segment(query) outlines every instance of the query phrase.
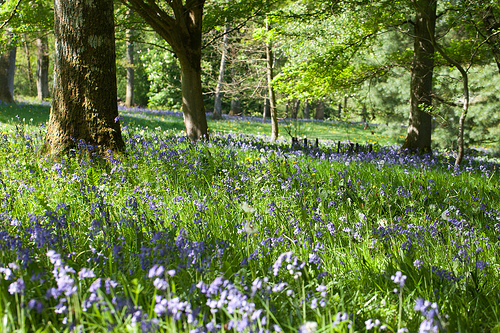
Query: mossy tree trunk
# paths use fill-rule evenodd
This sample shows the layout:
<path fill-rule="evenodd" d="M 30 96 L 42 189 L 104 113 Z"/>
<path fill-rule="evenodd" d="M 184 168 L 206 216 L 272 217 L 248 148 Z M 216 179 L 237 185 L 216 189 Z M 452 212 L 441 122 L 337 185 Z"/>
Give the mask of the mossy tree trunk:
<path fill-rule="evenodd" d="M 54 0 L 55 23 L 55 72 L 53 100 L 43 152 L 52 155 L 64 154 L 77 147 L 78 143 L 84 140 L 86 144 L 95 147 L 100 154 L 105 154 L 109 151 L 121 151 L 125 148 L 118 119 L 116 77 L 113 0 L 92 0 L 80 1 Z"/>

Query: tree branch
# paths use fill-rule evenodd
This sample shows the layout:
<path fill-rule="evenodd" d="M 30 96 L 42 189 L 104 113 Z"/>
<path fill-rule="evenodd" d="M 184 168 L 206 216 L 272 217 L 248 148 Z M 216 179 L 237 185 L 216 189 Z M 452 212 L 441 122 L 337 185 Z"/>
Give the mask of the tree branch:
<path fill-rule="evenodd" d="M 11 13 L 10 17 L 6 20 L 4 21 L 0 27 L 0 29 L 4 28 L 10 21 L 14 16 L 17 11 L 18 8 L 22 0 L 18 0 L 18 1 L 15 7 Z"/>

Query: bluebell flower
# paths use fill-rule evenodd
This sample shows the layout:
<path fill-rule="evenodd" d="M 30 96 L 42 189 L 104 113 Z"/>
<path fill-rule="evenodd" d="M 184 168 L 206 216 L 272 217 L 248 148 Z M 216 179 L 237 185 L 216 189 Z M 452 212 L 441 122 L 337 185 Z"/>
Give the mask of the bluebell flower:
<path fill-rule="evenodd" d="M 403 275 L 401 271 L 397 271 L 395 274 L 396 275 L 391 276 L 391 281 L 392 279 L 394 283 L 399 284 L 400 288 L 403 288 L 405 284 L 405 281 L 407 277 L 406 275 Z"/>
<path fill-rule="evenodd" d="M 25 284 L 22 278 L 18 278 L 17 280 L 9 285 L 8 290 L 10 294 L 24 294 Z"/>
<path fill-rule="evenodd" d="M 31 299 L 28 303 L 27 305 L 28 309 L 33 310 L 33 309 L 38 313 L 42 313 L 43 309 L 43 303 L 40 302 L 34 299 Z"/>
<path fill-rule="evenodd" d="M 164 271 L 164 267 L 161 265 L 155 265 L 149 270 L 148 277 L 150 278 L 157 277 L 162 275 Z"/>
<path fill-rule="evenodd" d="M 96 276 L 92 269 L 82 268 L 78 273 L 79 279 L 82 280 L 85 278 L 92 278 L 96 277 Z"/>

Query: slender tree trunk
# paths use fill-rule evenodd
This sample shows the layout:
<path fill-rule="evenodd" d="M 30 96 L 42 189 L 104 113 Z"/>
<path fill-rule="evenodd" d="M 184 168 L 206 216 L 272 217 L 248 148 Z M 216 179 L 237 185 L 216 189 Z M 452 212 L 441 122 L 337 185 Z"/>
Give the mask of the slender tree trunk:
<path fill-rule="evenodd" d="M 10 52 L 6 52 L 0 55 L 0 101 L 7 103 L 12 103 L 14 100 L 11 92 L 9 88 L 9 76 Z"/>
<path fill-rule="evenodd" d="M 224 32 L 223 42 L 221 59 L 219 73 L 216 89 L 215 95 L 215 99 L 213 115 L 213 119 L 222 119 L 222 92 L 221 92 L 224 79 L 225 72 L 226 56 L 228 44 L 228 28 L 226 25 Z"/>
<path fill-rule="evenodd" d="M 36 39 L 37 53 L 36 80 L 37 88 L 37 93 L 38 99 L 43 100 L 49 97 L 49 61 L 48 46 L 48 42 L 46 37 L 41 37 Z"/>
<path fill-rule="evenodd" d="M 134 75 L 135 71 L 134 66 L 134 46 L 133 42 L 134 32 L 131 28 L 126 31 L 126 73 L 127 71 L 126 78 L 126 91 L 125 106 L 130 107 L 134 105 Z M 130 10 L 127 16 L 131 17 L 133 12 Z"/>
<path fill-rule="evenodd" d="M 297 119 L 298 113 L 300 106 L 300 99 L 295 98 L 293 102 L 291 116 L 292 119 Z"/>
<path fill-rule="evenodd" d="M 462 77 L 463 97 L 464 103 L 462 108 L 462 112 L 459 120 L 458 135 L 457 141 L 458 151 L 457 156 L 455 162 L 455 169 L 461 164 L 465 153 L 464 148 L 464 135 L 465 121 L 468 111 L 470 99 L 468 83 L 468 73 L 466 69 L 457 61 L 450 57 L 440 46 L 437 42 L 434 35 L 432 33 L 431 37 L 431 41 L 434 47 L 445 60 L 451 65 L 457 68 L 460 73 Z M 433 28 L 429 26 L 429 31 Z"/>
<path fill-rule="evenodd" d="M 416 13 L 414 29 L 414 50 L 413 63 L 411 73 L 411 90 L 409 124 L 407 130 L 407 135 L 402 148 L 423 153 L 431 152 L 432 117 L 424 110 L 432 105 L 432 82 L 434 62 L 434 48 L 430 37 L 434 35 L 436 20 L 436 0 L 412 0 Z"/>
<path fill-rule="evenodd" d="M 14 96 L 14 87 L 15 77 L 16 67 L 16 63 L 17 47 L 16 49 L 15 47 L 10 50 L 9 55 L 8 62 L 9 60 L 8 79 L 8 89 L 13 99 Z"/>
<path fill-rule="evenodd" d="M 182 1 L 178 0 L 166 2 L 172 11 L 166 11 L 153 1 L 135 0 L 121 0 L 127 3 L 165 40 L 169 43 L 179 60 L 182 72 L 181 76 L 182 96 L 183 100 L 182 107 L 187 137 L 193 141 L 203 138 L 208 138 L 208 128 L 203 100 L 201 80 L 201 57 L 202 35 L 202 22 L 205 0 L 196 0 Z"/>
<path fill-rule="evenodd" d="M 274 59 L 271 41 L 266 44 L 266 62 L 267 78 L 268 92 L 269 104 L 271 116 L 271 141 L 276 141 L 278 137 L 279 133 L 278 121 L 276 103 L 275 93 L 274 89 L 271 84 L 274 78 L 273 68 L 274 66 Z M 270 30 L 269 21 L 269 17 L 266 20 L 266 30 L 268 31 Z"/>
<path fill-rule="evenodd" d="M 26 60 L 28 75 L 29 90 L 30 94 L 33 92 L 33 74 L 31 66 L 31 59 L 29 47 L 27 40 L 26 42 L 27 36 L 25 35 L 24 45 L 26 56 Z"/>
<path fill-rule="evenodd" d="M 310 117 L 310 104 L 307 98 L 306 97 L 304 104 L 304 119 L 309 119 Z"/>
<path fill-rule="evenodd" d="M 70 2 L 66 0 L 54 0 L 55 46 L 55 68 L 54 95 L 43 152 L 52 155 L 64 154 L 78 148 L 82 142 L 96 148 L 100 154 L 105 154 L 109 151 L 121 151 L 125 148 L 118 119 L 116 79 L 113 0 Z"/>

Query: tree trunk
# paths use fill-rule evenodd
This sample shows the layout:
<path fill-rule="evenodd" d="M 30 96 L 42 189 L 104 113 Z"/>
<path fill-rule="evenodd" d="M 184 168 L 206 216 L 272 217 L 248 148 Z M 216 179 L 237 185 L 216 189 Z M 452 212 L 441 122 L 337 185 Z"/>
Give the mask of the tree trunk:
<path fill-rule="evenodd" d="M 267 76 L 268 94 L 270 111 L 271 125 L 271 141 L 276 141 L 278 137 L 279 133 L 278 120 L 277 113 L 275 92 L 272 84 L 271 84 L 274 78 L 273 68 L 274 66 L 274 58 L 271 41 L 266 44 L 266 70 Z M 266 20 L 266 31 L 270 31 L 269 21 L 269 17 Z"/>
<path fill-rule="evenodd" d="M 153 1 L 135 0 L 123 0 L 137 13 L 171 46 L 180 63 L 182 73 L 181 77 L 182 97 L 183 101 L 182 106 L 187 137 L 193 141 L 203 138 L 208 138 L 208 128 L 203 100 L 201 80 L 201 58 L 202 36 L 202 22 L 205 0 L 175 1 L 168 1 L 166 7 L 170 7 L 171 11 L 165 11 Z"/>
<path fill-rule="evenodd" d="M 188 64 L 181 62 L 181 87 L 183 99 L 182 108 L 187 137 L 193 141 L 206 137 L 208 140 L 208 129 L 203 100 L 201 80 L 201 68 L 193 68 Z"/>
<path fill-rule="evenodd" d="M 324 120 L 324 111 L 325 105 L 324 101 L 319 101 L 316 107 L 316 110 L 315 119 L 320 120 Z"/>
<path fill-rule="evenodd" d="M 432 105 L 432 82 L 434 62 L 434 48 L 430 37 L 434 35 L 436 20 L 436 0 L 413 0 L 412 2 L 416 10 L 414 30 L 414 50 L 413 63 L 411 73 L 411 90 L 409 124 L 407 130 L 407 135 L 402 148 L 423 153 L 431 152 L 432 117 L 424 110 Z"/>
<path fill-rule="evenodd" d="M 230 114 L 231 115 L 237 115 L 241 113 L 241 111 L 240 100 L 238 99 L 233 98 L 231 101 Z"/>
<path fill-rule="evenodd" d="M 463 93 L 463 98 L 464 102 L 461 115 L 459 121 L 458 136 L 457 141 L 458 151 L 457 156 L 455 162 L 455 169 L 461 164 L 465 153 L 464 148 L 464 133 L 465 121 L 468 111 L 470 99 L 469 89 L 468 84 L 468 73 L 466 69 L 457 61 L 450 57 L 440 46 L 437 42 L 434 35 L 432 33 L 430 37 L 432 43 L 434 47 L 443 58 L 451 65 L 457 68 L 460 73 L 462 77 Z M 429 26 L 430 32 L 433 28 Z"/>
<path fill-rule="evenodd" d="M 7 103 L 12 103 L 14 100 L 11 92 L 9 88 L 9 76 L 10 52 L 6 52 L 0 55 L 0 101 Z"/>
<path fill-rule="evenodd" d="M 226 56 L 227 49 L 228 45 L 228 30 L 227 25 L 224 30 L 224 33 L 222 51 L 219 74 L 216 88 L 215 97 L 214 109 L 213 114 L 213 119 L 222 119 L 222 92 L 221 92 L 224 79 L 225 70 Z"/>
<path fill-rule="evenodd" d="M 309 119 L 310 117 L 310 104 L 307 98 L 306 97 L 304 104 L 304 112 L 303 112 L 304 114 L 303 118 L 305 119 Z"/>
<path fill-rule="evenodd" d="M 293 119 L 297 119 L 298 113 L 300 106 L 300 99 L 294 99 L 292 107 L 291 118 Z"/>
<path fill-rule="evenodd" d="M 48 42 L 46 37 L 41 37 L 36 39 L 37 53 L 36 80 L 37 92 L 38 99 L 43 100 L 49 97 L 49 61 L 48 46 Z"/>
<path fill-rule="evenodd" d="M 95 148 L 99 154 L 105 154 L 109 151 L 123 151 L 125 147 L 118 119 L 116 80 L 113 0 L 70 2 L 66 0 L 54 0 L 55 48 L 55 73 L 53 101 L 43 150 L 45 154 L 60 155 L 81 147 L 83 141 L 90 152 Z"/>
<path fill-rule="evenodd" d="M 26 56 L 26 57 L 28 76 L 29 90 L 30 96 L 33 91 L 33 75 L 31 65 L 31 59 L 29 47 L 27 40 L 26 42 L 27 36 L 25 35 L 24 45 Z"/>
<path fill-rule="evenodd" d="M 15 79 L 16 63 L 17 47 L 16 49 L 15 47 L 10 50 L 9 55 L 8 84 L 8 89 L 13 99 L 14 96 L 14 85 Z"/>
<path fill-rule="evenodd" d="M 126 33 L 126 91 L 125 106 L 130 107 L 134 105 L 134 71 L 135 73 L 134 64 L 134 51 L 133 38 L 134 32 L 132 29 L 128 29 Z M 132 10 L 128 12 L 129 18 L 132 14 Z"/>

